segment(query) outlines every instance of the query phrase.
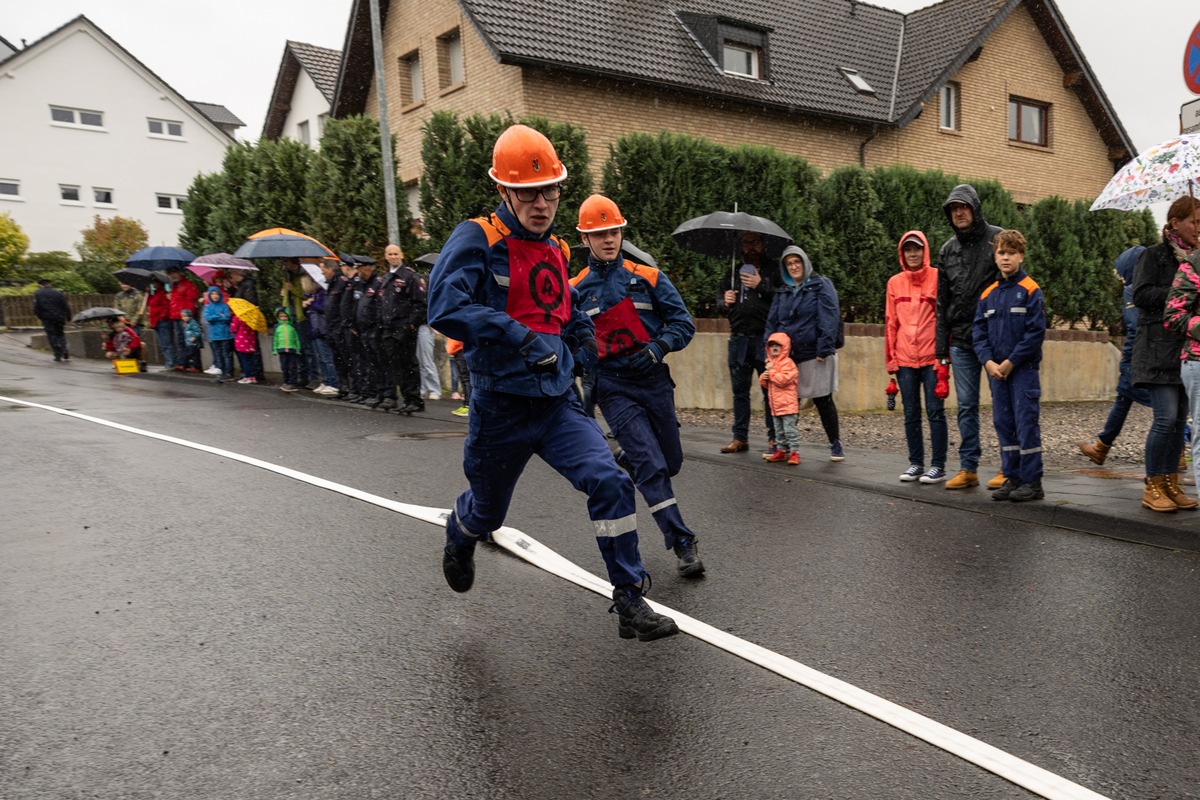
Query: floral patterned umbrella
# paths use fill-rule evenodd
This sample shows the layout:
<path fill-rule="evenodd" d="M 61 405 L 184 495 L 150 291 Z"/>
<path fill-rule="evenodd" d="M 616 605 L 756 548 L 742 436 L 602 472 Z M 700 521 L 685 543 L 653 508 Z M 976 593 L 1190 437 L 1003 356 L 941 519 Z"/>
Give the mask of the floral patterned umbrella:
<path fill-rule="evenodd" d="M 1194 195 L 1200 184 L 1200 135 L 1192 134 L 1176 137 L 1143 152 L 1117 172 L 1091 206 L 1092 211 L 1103 209 L 1132 210 L 1163 202 L 1170 202 L 1185 194 Z"/>

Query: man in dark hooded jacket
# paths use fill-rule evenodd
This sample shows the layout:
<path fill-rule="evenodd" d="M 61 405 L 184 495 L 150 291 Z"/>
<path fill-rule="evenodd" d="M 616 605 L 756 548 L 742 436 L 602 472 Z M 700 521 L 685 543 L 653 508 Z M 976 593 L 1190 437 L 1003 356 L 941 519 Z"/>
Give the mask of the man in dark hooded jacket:
<path fill-rule="evenodd" d="M 946 489 L 961 489 L 978 485 L 978 465 L 981 454 L 979 411 L 978 407 L 982 366 L 973 349 L 972 329 L 976 308 L 983 289 L 1000 278 L 994 255 L 992 241 L 1001 228 L 986 223 L 977 191 L 970 185 L 962 184 L 952 188 L 943 208 L 955 232 L 942 246 L 939 254 L 935 354 L 940 364 L 952 364 L 960 439 L 960 471 L 946 483 Z M 989 482 L 989 488 L 997 488 L 1004 482 L 1001 475 Z"/>

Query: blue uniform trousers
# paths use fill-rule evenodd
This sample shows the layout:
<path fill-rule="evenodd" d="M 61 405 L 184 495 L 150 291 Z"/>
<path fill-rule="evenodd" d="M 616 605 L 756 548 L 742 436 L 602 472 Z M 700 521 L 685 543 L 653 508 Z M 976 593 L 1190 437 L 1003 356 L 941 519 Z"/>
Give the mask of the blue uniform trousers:
<path fill-rule="evenodd" d="M 1040 374 L 1036 367 L 1022 366 L 1015 369 L 1005 381 L 989 377 L 993 403 L 993 420 L 1001 450 L 1001 468 L 1005 477 L 1019 484 L 1031 483 L 1041 480 L 1043 473 L 1042 444 L 1040 430 Z"/>
<path fill-rule="evenodd" d="M 455 515 L 458 524 L 450 526 L 449 537 L 457 545 L 470 544 L 502 526 L 518 479 L 532 455 L 537 455 L 579 490 L 587 494 L 589 515 L 595 526 L 598 545 L 607 568 L 609 581 L 616 586 L 638 585 L 646 576 L 637 545 L 635 491 L 629 478 L 616 464 L 597 422 L 587 417 L 572 390 L 558 397 L 529 397 L 475 388 L 471 393 L 467 437 L 464 447 L 464 471 L 470 485 L 456 500 Z"/>
<path fill-rule="evenodd" d="M 675 498 L 670 478 L 679 473 L 683 457 L 673 393 L 674 386 L 666 365 L 659 364 L 649 375 L 633 378 L 617 377 L 601 371 L 596 377 L 595 397 L 605 419 L 629 461 L 636 483 L 664 537 L 665 547 L 670 550 L 679 539 L 696 539 L 693 533 L 684 523 Z"/>

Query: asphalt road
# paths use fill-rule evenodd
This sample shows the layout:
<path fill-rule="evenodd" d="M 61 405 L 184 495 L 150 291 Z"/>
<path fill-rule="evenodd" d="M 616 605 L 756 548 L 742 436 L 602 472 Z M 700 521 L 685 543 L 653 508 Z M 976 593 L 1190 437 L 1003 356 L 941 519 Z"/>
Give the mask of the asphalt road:
<path fill-rule="evenodd" d="M 439 571 L 442 532 L 434 525 L 227 458 L 0 399 L 0 798 L 689 798 L 1028 798 L 1037 796 L 986 770 L 689 635 L 647 644 L 619 639 L 605 600 L 494 548 L 480 548 L 475 589 L 463 596 L 448 590 Z M 642 504 L 642 553 L 654 576 L 652 599 L 955 729 L 1104 796 L 1115 798 L 1200 798 L 1200 684 L 1194 679 L 1200 658 L 1200 554 L 1164 550 L 798 479 L 689 458 L 675 485 L 685 517 L 701 536 L 707 579 L 681 581 Z M 95 363 L 55 365 L 45 355 L 0 346 L 0 397 L 49 405 L 235 452 L 402 502 L 446 509 L 463 486 L 460 461 L 465 424 L 439 402 L 424 417 L 403 418 L 261 387 L 222 386 L 165 376 L 116 377 Z M 520 483 L 508 523 L 595 574 L 603 574 L 581 495 L 537 461 Z"/>

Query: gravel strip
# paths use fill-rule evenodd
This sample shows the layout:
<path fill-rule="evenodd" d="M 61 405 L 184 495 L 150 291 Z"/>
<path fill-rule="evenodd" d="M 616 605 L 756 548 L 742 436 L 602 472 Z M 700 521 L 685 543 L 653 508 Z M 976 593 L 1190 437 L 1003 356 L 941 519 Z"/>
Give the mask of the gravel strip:
<path fill-rule="evenodd" d="M 1078 450 L 1078 441 L 1094 440 L 1106 420 L 1111 402 L 1085 402 L 1045 403 L 1040 407 L 1045 469 L 1050 470 L 1084 469 L 1094 465 Z M 902 411 L 898 402 L 896 411 L 871 413 L 840 413 L 841 438 L 850 458 L 856 450 L 875 450 L 904 456 L 907 452 Z M 1151 421 L 1150 409 L 1135 405 L 1131 410 L 1121 435 L 1110 452 L 1105 468 L 1122 469 L 1142 464 L 1145 440 Z M 732 411 L 681 409 L 677 412 L 681 425 L 728 430 L 732 422 Z M 999 466 L 998 445 L 991 422 L 991 410 L 988 406 L 981 409 L 981 436 L 984 455 L 981 469 L 986 472 Z M 808 443 L 825 443 L 824 433 L 814 408 L 809 404 L 800 414 L 798 425 L 801 441 Z M 959 438 L 953 410 L 948 413 L 949 442 L 947 470 L 952 473 L 958 469 L 957 449 Z M 765 449 L 765 427 L 761 413 L 755 413 L 751 423 L 751 450 Z M 922 416 L 927 456 L 929 446 L 927 421 Z"/>

